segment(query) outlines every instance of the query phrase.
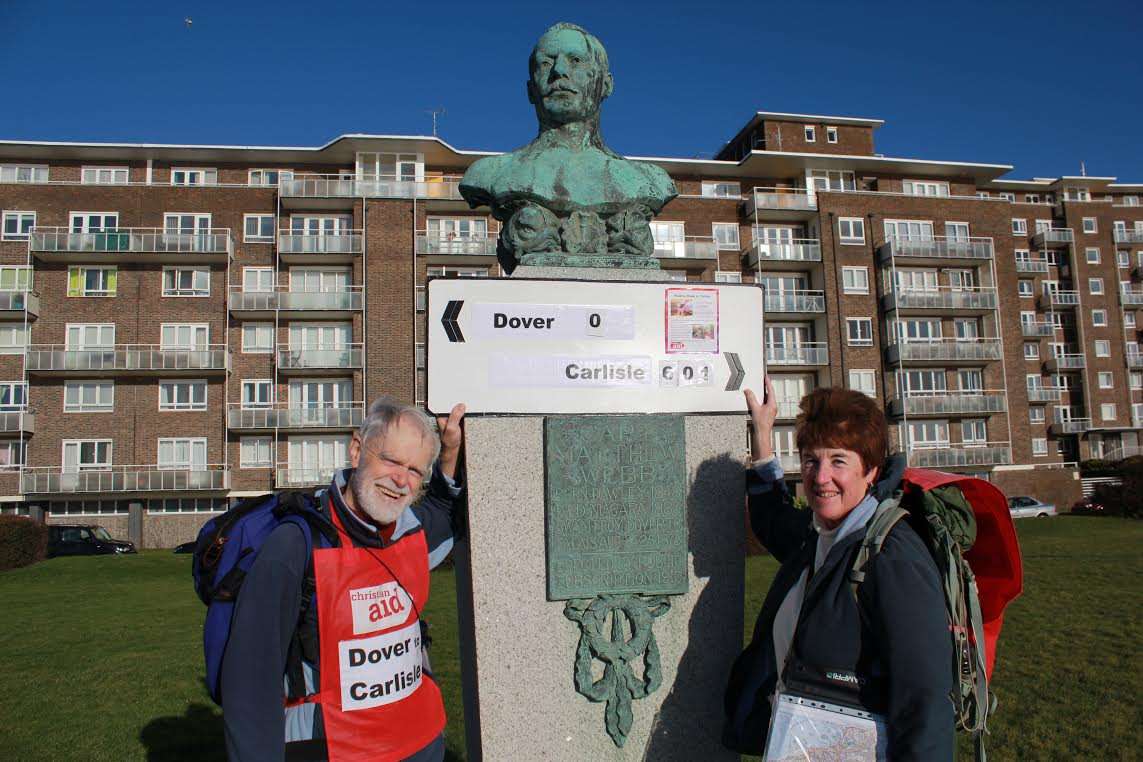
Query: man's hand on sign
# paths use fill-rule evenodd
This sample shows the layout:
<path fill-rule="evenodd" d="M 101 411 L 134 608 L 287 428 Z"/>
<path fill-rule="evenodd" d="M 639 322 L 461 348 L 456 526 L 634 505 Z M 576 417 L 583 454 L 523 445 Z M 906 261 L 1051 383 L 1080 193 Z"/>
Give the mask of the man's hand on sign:
<path fill-rule="evenodd" d="M 752 389 L 745 389 L 746 402 L 752 421 L 751 444 L 754 460 L 766 459 L 773 455 L 772 431 L 778 412 L 777 402 L 770 379 L 767 374 L 764 378 L 764 400 L 760 403 Z"/>
<path fill-rule="evenodd" d="M 442 473 L 450 479 L 455 478 L 461 447 L 463 443 L 463 419 L 466 408 L 463 403 L 458 403 L 452 409 L 448 416 L 437 416 L 437 422 L 441 443 L 439 462 Z"/>

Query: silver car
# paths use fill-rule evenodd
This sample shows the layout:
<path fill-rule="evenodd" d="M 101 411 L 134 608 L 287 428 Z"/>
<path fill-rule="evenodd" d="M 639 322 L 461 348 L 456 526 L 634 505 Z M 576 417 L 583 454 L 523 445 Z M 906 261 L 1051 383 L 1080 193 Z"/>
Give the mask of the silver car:
<path fill-rule="evenodd" d="M 1029 496 L 1015 496 L 1009 498 L 1010 513 L 1013 518 L 1036 517 L 1045 517 L 1058 515 L 1055 505 L 1046 503 Z"/>

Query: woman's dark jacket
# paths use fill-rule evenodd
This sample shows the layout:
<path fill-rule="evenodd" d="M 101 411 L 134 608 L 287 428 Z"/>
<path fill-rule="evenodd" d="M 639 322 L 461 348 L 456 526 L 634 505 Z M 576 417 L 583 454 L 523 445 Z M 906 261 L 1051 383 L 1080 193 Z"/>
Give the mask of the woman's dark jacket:
<path fill-rule="evenodd" d="M 821 676 L 827 685 L 848 689 L 857 678 L 862 705 L 887 717 L 889 759 L 952 760 L 954 752 L 953 654 L 942 586 L 936 564 L 915 529 L 901 521 L 890 533 L 880 553 L 873 560 L 855 598 L 848 574 L 865 533 L 862 528 L 838 540 L 817 572 L 809 578 L 787 664 L 794 669 Z M 723 741 L 728 747 L 747 753 L 762 754 L 772 713 L 769 700 L 778 677 L 772 637 L 774 620 L 780 605 L 805 568 L 812 569 L 817 540 L 809 511 L 795 508 L 776 460 L 747 469 L 749 513 L 754 534 L 781 564 L 756 622 L 752 642 L 734 664 L 725 699 L 727 718 Z M 898 485 L 904 466 L 901 458 L 891 458 L 873 492 L 878 499 L 888 497 Z"/>

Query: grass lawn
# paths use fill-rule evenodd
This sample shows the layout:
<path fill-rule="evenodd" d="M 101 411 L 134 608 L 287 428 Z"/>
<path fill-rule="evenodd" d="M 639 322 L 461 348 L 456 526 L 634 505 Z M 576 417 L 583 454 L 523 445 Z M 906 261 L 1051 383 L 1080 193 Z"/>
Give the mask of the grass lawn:
<path fill-rule="evenodd" d="M 136 556 L 57 559 L 0 575 L 0 598 L 5 604 L 0 626 L 0 719 L 0 760 L 223 760 L 221 718 L 202 686 L 200 631 L 204 609 L 192 592 L 189 576 L 190 557 L 155 551 Z M 1106 518 L 1065 517 L 1017 522 L 1025 561 L 1025 595 L 1009 608 L 993 687 L 1001 700 L 988 747 L 993 759 L 1135 759 L 1143 745 L 1143 673 L 1140 620 L 1143 615 L 1143 523 Z M 449 755 L 463 759 L 463 724 L 451 570 L 433 573 L 433 596 L 426 615 L 433 624 L 433 664 L 441 682 L 450 718 Z M 770 558 L 751 558 L 747 567 L 746 630 L 750 630 L 775 568 Z"/>

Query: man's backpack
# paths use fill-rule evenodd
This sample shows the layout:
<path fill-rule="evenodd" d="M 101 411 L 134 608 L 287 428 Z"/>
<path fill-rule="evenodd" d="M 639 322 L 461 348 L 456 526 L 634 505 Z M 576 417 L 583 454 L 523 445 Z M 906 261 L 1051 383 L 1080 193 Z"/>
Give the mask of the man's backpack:
<path fill-rule="evenodd" d="M 296 524 L 302 532 L 311 566 L 315 534 L 319 547 L 331 547 L 338 544 L 336 530 L 321 510 L 320 501 L 311 494 L 293 491 L 248 498 L 204 525 L 198 534 L 193 555 L 192 572 L 196 593 L 208 608 L 203 631 L 203 639 L 207 686 L 213 700 L 221 706 L 220 675 L 223 657 L 229 638 L 233 612 L 243 581 L 256 559 L 258 552 L 273 530 L 286 523 Z M 313 598 L 313 574 L 308 568 L 303 585 L 302 615 Z M 291 647 L 291 659 L 299 662 L 295 668 L 301 669 L 296 641 Z"/>
<path fill-rule="evenodd" d="M 988 692 L 1004 607 L 1022 591 L 1022 572 L 1020 554 L 1005 495 L 993 485 L 981 479 L 937 471 L 907 468 L 899 492 L 881 502 L 866 527 L 866 533 L 849 575 L 855 597 L 867 567 L 880 550 L 893 526 L 905 519 L 922 538 L 936 562 L 943 584 L 946 604 L 954 645 L 954 702 L 958 729 L 974 734 L 977 759 L 985 759 L 984 740 L 989 714 L 995 710 L 995 697 Z"/>

